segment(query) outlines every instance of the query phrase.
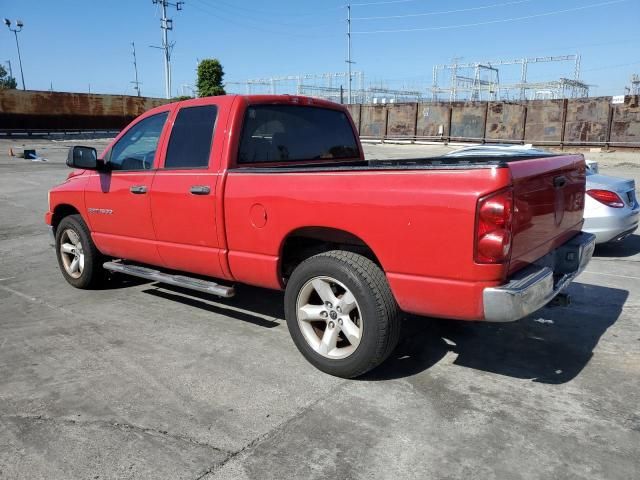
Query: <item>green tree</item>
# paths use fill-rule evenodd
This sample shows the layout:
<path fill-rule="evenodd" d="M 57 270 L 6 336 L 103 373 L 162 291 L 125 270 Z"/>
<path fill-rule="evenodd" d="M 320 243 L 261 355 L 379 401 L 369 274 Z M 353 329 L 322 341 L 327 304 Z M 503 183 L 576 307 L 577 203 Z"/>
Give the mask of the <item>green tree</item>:
<path fill-rule="evenodd" d="M 226 95 L 223 85 L 224 70 L 218 59 L 204 59 L 199 63 L 197 71 L 197 88 L 199 97 Z"/>
<path fill-rule="evenodd" d="M 17 89 L 17 84 L 16 79 L 8 75 L 6 69 L 0 64 L 0 89 Z"/>

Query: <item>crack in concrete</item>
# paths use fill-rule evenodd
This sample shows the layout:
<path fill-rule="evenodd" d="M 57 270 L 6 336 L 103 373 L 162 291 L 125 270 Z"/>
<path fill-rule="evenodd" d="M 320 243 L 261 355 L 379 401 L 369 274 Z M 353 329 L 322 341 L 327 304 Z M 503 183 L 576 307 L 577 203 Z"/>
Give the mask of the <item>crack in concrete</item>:
<path fill-rule="evenodd" d="M 57 418 L 40 415 L 24 415 L 18 414 L 16 415 L 2 415 L 0 418 L 5 419 L 16 419 L 47 423 L 52 423 L 83 427 L 84 426 L 93 426 L 116 429 L 124 432 L 131 431 L 140 433 L 156 437 L 160 436 L 188 443 L 220 452 L 228 456 L 235 453 L 197 440 L 185 435 L 171 433 L 167 432 L 169 431 L 145 427 L 129 423 L 102 421 L 98 420 L 94 421 L 81 421 L 70 418 Z"/>
<path fill-rule="evenodd" d="M 240 455 L 253 449 L 263 442 L 275 435 L 286 430 L 289 425 L 306 414 L 310 410 L 334 393 L 348 382 L 345 380 L 328 389 L 326 393 L 301 408 L 292 416 L 275 426 L 270 430 L 258 436 L 239 450 L 230 453 L 222 462 L 209 467 L 193 480 L 203 480 L 210 474 L 214 474 L 232 460 Z"/>

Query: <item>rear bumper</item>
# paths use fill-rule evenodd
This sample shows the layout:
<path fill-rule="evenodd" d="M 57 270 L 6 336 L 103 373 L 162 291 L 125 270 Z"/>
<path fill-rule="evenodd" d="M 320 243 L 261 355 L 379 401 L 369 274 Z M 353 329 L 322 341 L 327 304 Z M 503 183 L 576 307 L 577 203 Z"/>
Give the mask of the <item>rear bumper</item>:
<path fill-rule="evenodd" d="M 518 272 L 504 285 L 497 287 L 484 288 L 483 294 L 484 317 L 487 322 L 508 322 L 518 320 L 543 307 L 562 291 L 574 278 L 582 272 L 592 257 L 595 248 L 596 238 L 593 234 L 582 232 L 553 252 L 547 255 L 532 265 Z"/>

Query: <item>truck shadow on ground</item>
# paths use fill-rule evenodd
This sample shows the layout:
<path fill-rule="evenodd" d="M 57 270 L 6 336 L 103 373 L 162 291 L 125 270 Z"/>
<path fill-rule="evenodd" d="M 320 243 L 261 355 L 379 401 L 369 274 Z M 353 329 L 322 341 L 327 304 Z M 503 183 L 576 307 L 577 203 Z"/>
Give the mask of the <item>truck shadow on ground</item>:
<path fill-rule="evenodd" d="M 628 297 L 628 291 L 574 282 L 567 291 L 573 298 L 573 305 L 565 308 L 546 308 L 518 322 L 503 324 L 494 324 L 433 319 L 411 316 L 407 318 L 403 326 L 403 333 L 399 346 L 385 363 L 361 379 L 366 380 L 383 380 L 406 377 L 420 373 L 434 365 L 450 352 L 458 355 L 453 364 L 501 375 L 543 383 L 560 384 L 572 380 L 587 365 L 600 338 L 608 328 L 616 322 Z"/>
<path fill-rule="evenodd" d="M 185 305 L 210 312 L 227 316 L 242 321 L 266 328 L 274 328 L 284 323 L 283 293 L 259 288 L 241 285 L 236 287 L 236 296 L 229 299 L 216 297 L 209 294 L 165 284 L 153 284 L 154 288 L 143 290 L 144 293 L 157 297 L 181 303 Z"/>
<path fill-rule="evenodd" d="M 598 257 L 630 257 L 640 253 L 640 235 L 632 235 L 620 242 L 597 245 L 594 255 Z"/>
<path fill-rule="evenodd" d="M 455 365 L 542 383 L 557 384 L 568 382 L 581 372 L 590 360 L 601 336 L 618 320 L 628 296 L 629 291 L 575 282 L 567 289 L 574 301 L 570 307 L 546 308 L 516 323 L 495 324 L 437 319 L 408 315 L 403 322 L 401 339 L 397 348 L 383 364 L 360 379 L 370 381 L 394 379 L 412 376 L 427 370 L 440 361 L 450 352 L 456 355 Z M 214 297 L 208 294 L 157 283 L 142 291 L 147 294 L 267 328 L 285 327 L 282 293 L 243 285 L 238 286 L 236 296 L 229 299 Z"/>

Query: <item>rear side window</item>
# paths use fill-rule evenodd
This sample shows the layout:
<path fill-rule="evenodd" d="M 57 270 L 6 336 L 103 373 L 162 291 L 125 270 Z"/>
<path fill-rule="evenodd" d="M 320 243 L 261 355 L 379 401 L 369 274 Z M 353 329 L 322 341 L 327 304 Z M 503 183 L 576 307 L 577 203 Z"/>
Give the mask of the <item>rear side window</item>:
<path fill-rule="evenodd" d="M 340 159 L 355 158 L 359 156 L 357 142 L 350 121 L 344 112 L 325 108 L 291 105 L 253 105 L 246 110 L 239 152 L 238 164 L 266 162 L 306 161 L 324 159 Z"/>
<path fill-rule="evenodd" d="M 213 105 L 180 108 L 172 129 L 165 161 L 165 168 L 173 169 L 207 167 L 213 138 L 213 134 L 217 115 L 217 107 Z"/>

